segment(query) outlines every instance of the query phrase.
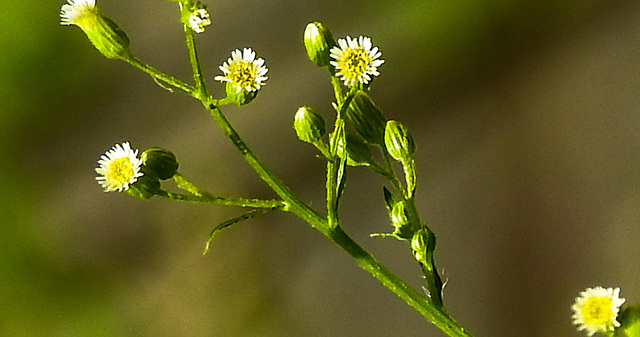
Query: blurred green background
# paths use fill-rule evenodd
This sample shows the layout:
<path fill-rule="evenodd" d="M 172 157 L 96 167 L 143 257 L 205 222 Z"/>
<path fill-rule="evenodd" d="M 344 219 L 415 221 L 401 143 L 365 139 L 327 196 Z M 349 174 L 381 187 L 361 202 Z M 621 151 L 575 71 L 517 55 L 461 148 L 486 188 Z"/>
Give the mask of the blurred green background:
<path fill-rule="evenodd" d="M 331 28 L 336 37 L 370 35 L 386 61 L 371 93 L 388 117 L 406 122 L 416 139 L 420 209 L 440 239 L 436 258 L 449 282 L 444 293 L 449 312 L 476 336 L 582 336 L 571 326 L 570 307 L 576 294 L 588 286 L 619 286 L 628 303 L 640 303 L 640 169 L 640 2 L 592 0 L 542 1 L 494 0 L 336 1 L 220 1 L 207 2 L 214 24 L 197 39 L 211 91 L 220 93 L 224 87 L 211 80 L 232 49 L 252 46 L 267 62 L 270 80 L 255 101 L 247 107 L 225 109 L 230 119 L 272 169 L 307 201 L 322 209 L 324 168 L 311 147 L 297 141 L 290 123 L 298 105 L 312 105 L 330 118 L 331 89 L 325 74 L 307 61 L 301 39 L 305 24 L 318 19 Z M 217 236 L 209 256 L 200 256 L 209 231 L 216 224 L 239 213 L 239 209 L 156 200 L 141 201 L 116 193 L 103 193 L 94 179 L 97 158 L 116 142 L 129 141 L 137 148 L 160 146 L 174 151 L 181 163 L 181 172 L 201 187 L 222 195 L 269 198 L 273 195 L 242 160 L 196 101 L 161 89 L 151 79 L 126 64 L 101 57 L 78 28 L 59 26 L 60 1 L 0 2 L 0 180 L 2 232 L 0 246 L 0 336 L 440 336 L 444 335 L 362 270 L 335 246 L 292 215 L 274 214 L 233 227 Z M 155 0 L 123 1 L 99 0 L 99 7 L 129 34 L 134 52 L 147 63 L 188 81 L 189 69 L 175 2 Z M 369 233 L 390 231 L 378 178 L 367 170 L 351 171 L 342 209 L 346 231 L 416 288 L 422 287 L 419 273 L 404 244 L 392 239 L 369 238 Z"/>

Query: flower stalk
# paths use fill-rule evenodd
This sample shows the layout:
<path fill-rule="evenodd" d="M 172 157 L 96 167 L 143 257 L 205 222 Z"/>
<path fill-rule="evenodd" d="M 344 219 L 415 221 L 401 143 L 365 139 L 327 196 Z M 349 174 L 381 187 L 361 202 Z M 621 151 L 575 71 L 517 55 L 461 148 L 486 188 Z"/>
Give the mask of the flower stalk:
<path fill-rule="evenodd" d="M 360 266 L 440 329 L 452 337 L 471 337 L 469 333 L 445 312 L 441 297 L 442 283 L 439 278 L 433 258 L 436 237 L 426 226 L 422 229 L 413 198 L 413 193 L 404 191 L 395 173 L 384 143 L 384 118 L 365 92 L 384 61 L 380 59 L 381 54 L 368 37 L 339 39 L 336 45 L 331 32 L 315 22 L 304 35 L 308 54 L 314 63 L 329 70 L 336 100 L 336 119 L 326 149 L 322 139 L 324 132 L 316 120 L 306 126 L 313 134 L 305 134 L 300 138 L 318 146 L 327 160 L 327 217 L 323 216 L 293 193 L 286 184 L 276 177 L 244 141 L 223 113 L 219 106 L 229 103 L 242 105 L 250 103 L 267 80 L 267 69 L 251 48 L 232 51 L 232 57 L 220 67 L 224 74 L 213 79 L 226 83 L 226 98 L 216 99 L 209 94 L 202 70 L 194 34 L 202 32 L 211 22 L 208 13 L 200 3 L 190 0 L 173 1 L 179 2 L 194 85 L 187 84 L 152 67 L 133 56 L 129 49 L 129 40 L 117 26 L 97 10 L 94 0 L 69 0 L 61 15 L 64 24 L 75 24 L 82 28 L 99 51 L 109 58 L 120 58 L 148 74 L 165 89 L 176 89 L 199 100 L 222 131 L 238 150 L 245 160 L 281 200 L 268 200 L 222 197 L 205 192 L 190 182 L 178 172 L 178 163 L 174 155 L 168 151 L 157 148 L 147 150 L 143 160 L 137 157 L 137 150 L 132 150 L 127 142 L 119 145 L 103 156 L 96 172 L 102 175 L 97 178 L 107 191 L 124 191 L 143 200 L 156 196 L 187 202 L 211 203 L 252 208 L 249 212 L 221 223 L 213 229 L 206 244 L 205 254 L 215 233 L 234 224 L 277 210 L 293 213 L 316 229 L 350 255 Z M 407 204 L 406 216 L 411 230 L 403 234 L 403 239 L 410 240 L 414 255 L 425 271 L 430 297 L 426 297 L 398 277 L 352 239 L 342 228 L 338 215 L 339 201 L 345 185 L 346 168 L 349 163 L 349 148 L 360 160 L 351 160 L 351 164 L 364 165 L 387 178 L 402 197 L 392 202 Z M 414 171 L 413 163 L 410 159 L 413 149 L 400 149 L 390 154 L 395 159 L 401 158 L 405 173 Z M 368 145 L 381 147 L 386 167 L 376 163 L 370 156 Z M 161 181 L 171 179 L 187 193 L 176 193 L 162 189 Z M 396 146 L 410 143 L 404 130 L 391 142 Z M 351 122 L 360 134 L 357 138 L 347 136 L 347 121 Z M 407 177 L 407 189 L 415 189 L 415 177 Z M 357 112 L 355 116 L 347 117 L 348 108 Z M 356 146 L 349 147 L 349 139 L 357 141 Z M 101 29 L 96 33 L 88 29 L 95 26 Z"/>

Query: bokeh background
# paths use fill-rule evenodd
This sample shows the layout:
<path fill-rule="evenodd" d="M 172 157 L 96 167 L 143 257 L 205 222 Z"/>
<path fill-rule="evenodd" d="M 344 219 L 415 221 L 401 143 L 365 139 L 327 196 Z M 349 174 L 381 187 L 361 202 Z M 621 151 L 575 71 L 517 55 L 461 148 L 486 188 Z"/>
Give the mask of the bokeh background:
<path fill-rule="evenodd" d="M 197 39 L 211 91 L 220 93 L 224 87 L 211 80 L 232 49 L 251 46 L 268 62 L 270 80 L 255 101 L 245 108 L 226 108 L 229 118 L 263 160 L 304 199 L 322 209 L 324 167 L 311 147 L 297 140 L 290 124 L 298 105 L 313 105 L 331 121 L 331 89 L 325 73 L 306 59 L 301 37 L 306 24 L 317 19 L 331 28 L 336 37 L 367 35 L 381 48 L 385 62 L 371 92 L 388 117 L 407 123 L 418 144 L 419 208 L 438 236 L 437 262 L 449 282 L 444 297 L 451 314 L 476 336 L 582 336 L 571 325 L 570 305 L 580 290 L 597 285 L 620 287 L 628 303 L 640 303 L 640 94 L 640 2 L 633 0 L 523 0 L 277 1 L 217 0 L 208 2 L 214 24 Z M 0 320 L 0 336 L 445 336 L 361 269 L 337 247 L 291 214 L 273 214 L 229 228 L 216 238 L 209 256 L 200 255 L 211 227 L 242 210 L 214 205 L 196 205 L 153 199 L 143 202 L 118 193 L 103 193 L 94 179 L 97 158 L 116 142 L 129 141 L 139 149 L 158 146 L 174 151 L 181 163 L 181 172 L 201 187 L 222 195 L 269 198 L 274 196 L 244 162 L 195 100 L 160 89 L 149 77 L 122 62 L 102 58 L 78 28 L 59 26 L 60 1 L 29 0 L 0 2 Z M 188 81 L 190 74 L 175 2 L 99 0 L 99 6 L 129 34 L 135 54 L 152 65 Z M 389 267 L 419 289 L 422 281 L 405 245 L 394 239 L 369 238 L 369 233 L 390 231 L 382 200 L 380 179 L 365 169 L 353 169 L 350 174 L 342 208 L 345 230 Z"/>

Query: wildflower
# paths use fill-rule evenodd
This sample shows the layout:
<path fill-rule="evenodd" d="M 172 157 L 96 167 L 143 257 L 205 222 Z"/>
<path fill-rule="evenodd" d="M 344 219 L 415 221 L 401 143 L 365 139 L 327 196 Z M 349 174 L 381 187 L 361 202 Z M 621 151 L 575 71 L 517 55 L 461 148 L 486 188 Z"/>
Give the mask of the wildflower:
<path fill-rule="evenodd" d="M 250 92 L 258 91 L 268 78 L 265 74 L 269 71 L 264 65 L 265 61 L 261 58 L 256 59 L 256 53 L 250 48 L 244 48 L 243 52 L 238 49 L 232 52 L 232 57 L 218 68 L 225 74 L 214 77 L 216 81 L 226 82 L 234 88 L 237 95 L 243 90 Z"/>
<path fill-rule="evenodd" d="M 189 17 L 188 21 L 191 28 L 197 33 L 202 33 L 205 31 L 205 27 L 211 25 L 210 15 L 205 8 L 201 8 L 192 12 Z"/>
<path fill-rule="evenodd" d="M 105 192 L 128 190 L 130 185 L 137 181 L 137 179 L 144 175 L 141 171 L 142 160 L 137 157 L 138 150 L 132 150 L 127 142 L 114 146 L 102 156 L 98 162 L 99 167 L 95 169 L 100 176 L 96 177 L 99 183 L 105 190 Z"/>
<path fill-rule="evenodd" d="M 98 49 L 106 58 L 115 59 L 119 58 L 129 60 L 134 58 L 129 48 L 130 42 L 126 34 L 119 28 L 117 24 L 102 14 L 96 6 L 96 0 L 67 0 L 68 3 L 62 6 L 60 16 L 62 25 L 75 25 L 82 29 L 96 49 Z"/>
<path fill-rule="evenodd" d="M 578 325 L 578 330 L 585 330 L 588 336 L 592 336 L 597 332 L 605 333 L 613 331 L 615 328 L 621 326 L 617 319 L 620 306 L 625 302 L 625 299 L 619 297 L 620 288 L 604 288 L 599 286 L 595 288 L 588 288 L 584 291 L 580 293 L 580 297 L 576 298 L 575 302 L 572 306 L 573 313 L 573 324 Z"/>
<path fill-rule="evenodd" d="M 337 75 L 343 79 L 345 86 L 353 87 L 359 84 L 363 85 L 367 84 L 372 80 L 372 76 L 379 76 L 378 67 L 382 65 L 385 61 L 380 59 L 381 53 L 377 47 L 373 47 L 369 37 L 360 36 L 356 39 L 347 35 L 346 39 L 338 39 L 338 46 L 332 47 L 330 56 L 336 60 L 329 62 L 338 70 Z"/>

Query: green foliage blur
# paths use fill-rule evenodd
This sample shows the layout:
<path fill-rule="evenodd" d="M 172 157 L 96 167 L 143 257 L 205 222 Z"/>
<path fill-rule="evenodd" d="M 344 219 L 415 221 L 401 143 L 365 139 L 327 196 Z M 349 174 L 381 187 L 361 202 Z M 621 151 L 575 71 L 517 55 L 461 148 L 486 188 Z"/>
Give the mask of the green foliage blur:
<path fill-rule="evenodd" d="M 418 199 L 438 237 L 437 259 L 449 280 L 444 297 L 451 314 L 476 336 L 580 336 L 570 325 L 569 303 L 585 285 L 619 286 L 628 303 L 640 302 L 638 238 L 640 234 L 640 169 L 640 101 L 640 5 L 635 1 L 574 0 L 560 1 L 485 0 L 327 1 L 219 1 L 208 2 L 213 24 L 197 38 L 211 93 L 222 93 L 225 87 L 211 80 L 232 49 L 252 46 L 268 65 L 270 80 L 252 105 L 226 111 L 251 146 L 293 188 L 321 208 L 323 168 L 309 145 L 298 142 L 291 125 L 297 107 L 308 104 L 330 117 L 331 88 L 324 73 L 306 59 L 302 36 L 306 23 L 318 20 L 331 29 L 335 37 L 370 35 L 386 61 L 372 87 L 372 97 L 389 118 L 400 120 L 410 129 L 417 143 Z M 116 142 L 128 141 L 142 150 L 156 146 L 172 150 L 180 160 L 180 171 L 201 187 L 221 195 L 270 198 L 274 196 L 248 168 L 194 100 L 160 89 L 152 80 L 123 62 L 102 58 L 78 28 L 59 26 L 60 1 L 0 1 L 0 336 L 441 336 L 438 331 L 380 286 L 337 249 L 292 216 L 277 214 L 231 228 L 214 240 L 209 256 L 200 256 L 207 236 L 214 225 L 238 214 L 238 209 L 176 203 L 158 199 L 136 200 L 123 194 L 103 193 L 93 177 L 97 159 Z M 135 55 L 156 67 L 189 82 L 190 74 L 175 2 L 98 0 L 98 6 L 128 33 Z M 374 176 L 354 169 L 344 199 L 345 228 L 399 274 L 420 288 L 421 280 L 409 253 L 391 240 L 367 237 L 369 233 L 389 232 L 380 183 Z"/>

